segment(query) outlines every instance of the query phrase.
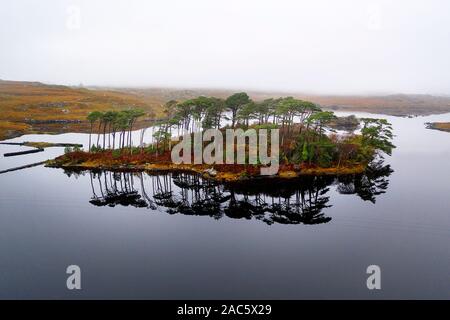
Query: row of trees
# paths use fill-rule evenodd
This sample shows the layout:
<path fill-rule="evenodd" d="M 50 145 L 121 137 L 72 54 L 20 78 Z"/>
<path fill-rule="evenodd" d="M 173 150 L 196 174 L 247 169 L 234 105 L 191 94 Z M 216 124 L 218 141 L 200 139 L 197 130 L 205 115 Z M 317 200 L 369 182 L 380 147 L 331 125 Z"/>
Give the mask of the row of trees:
<path fill-rule="evenodd" d="M 268 99 L 261 101 L 254 101 L 244 92 L 240 92 L 232 95 L 225 99 L 201 96 L 197 98 L 187 100 L 180 102 L 173 100 L 166 103 L 164 107 L 164 112 L 166 117 L 162 122 L 157 134 L 157 141 L 170 137 L 175 127 L 180 135 L 180 130 L 191 132 L 201 129 L 215 128 L 219 129 L 223 120 L 229 121 L 230 128 L 242 127 L 247 128 L 252 122 L 260 125 L 264 125 L 271 124 L 283 128 L 282 133 L 283 137 L 291 134 L 291 129 L 296 123 L 300 124 L 300 128 L 307 127 L 308 129 L 312 127 L 316 130 L 322 131 L 325 122 L 333 119 L 333 114 L 330 112 L 322 112 L 320 108 L 314 103 L 297 99 L 291 97 L 275 99 Z"/>
<path fill-rule="evenodd" d="M 264 124 L 268 123 L 279 124 L 283 126 L 290 126 L 294 121 L 295 117 L 299 117 L 300 122 L 304 122 L 309 116 L 316 112 L 321 111 L 319 107 L 311 102 L 295 99 L 291 97 L 275 99 L 270 98 L 262 101 L 254 101 L 244 92 L 233 94 L 224 100 L 219 98 L 202 96 L 180 102 L 173 100 L 166 103 L 164 107 L 164 111 L 166 115 L 165 126 L 168 130 L 174 127 L 192 132 L 196 129 L 200 127 L 205 129 L 210 128 L 220 128 L 221 120 L 227 120 L 231 121 L 231 128 L 238 126 L 249 126 L 250 121 L 254 120 L 259 124 Z"/>
<path fill-rule="evenodd" d="M 89 152 L 92 148 L 101 149 L 114 149 L 116 144 L 116 135 L 119 134 L 118 144 L 119 148 L 132 147 L 132 133 L 133 127 L 138 119 L 146 114 L 142 109 L 129 109 L 128 110 L 116 111 L 105 111 L 107 112 L 94 111 L 88 114 L 87 119 L 90 123 L 89 146 Z M 97 124 L 97 139 L 96 144 L 92 144 L 92 135 L 94 128 Z M 141 147 L 143 144 L 143 132 L 141 135 Z M 103 138 L 101 145 L 101 137 Z"/>

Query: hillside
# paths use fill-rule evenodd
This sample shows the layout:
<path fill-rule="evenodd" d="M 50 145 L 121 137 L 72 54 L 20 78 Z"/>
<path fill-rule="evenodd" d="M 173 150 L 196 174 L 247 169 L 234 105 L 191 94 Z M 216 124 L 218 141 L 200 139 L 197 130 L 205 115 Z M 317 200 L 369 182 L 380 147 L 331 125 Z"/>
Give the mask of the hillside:
<path fill-rule="evenodd" d="M 397 95 L 375 96 L 298 96 L 300 98 L 314 102 L 334 110 L 359 111 L 397 116 L 404 116 L 415 115 L 422 116 L 426 115 L 446 113 L 450 112 L 450 97 L 435 96 L 429 95 L 417 95 L 395 94 Z"/>
<path fill-rule="evenodd" d="M 346 111 L 357 111 L 395 116 L 424 115 L 447 113 L 450 112 L 450 97 L 426 95 L 410 95 L 402 94 L 378 96 L 371 96 L 355 95 L 351 96 L 337 95 L 312 95 L 289 92 L 267 92 L 247 90 L 241 90 L 247 92 L 252 99 L 258 101 L 270 98 L 277 98 L 285 96 L 292 96 L 296 98 L 313 102 L 319 104 L 322 108 L 326 109 Z M 145 100 L 150 99 L 158 99 L 162 101 L 167 101 L 172 99 L 179 100 L 189 99 L 202 95 L 225 98 L 236 92 L 236 90 L 204 89 L 160 89 L 156 88 L 130 89 L 123 88 L 121 89 L 114 89 L 115 91 L 134 94 Z"/>
<path fill-rule="evenodd" d="M 47 85 L 36 82 L 0 81 L 0 140 L 20 135 L 25 133 L 42 132 L 56 133 L 73 131 L 78 132 L 87 130 L 87 123 L 84 121 L 88 113 L 94 110 L 122 109 L 132 107 L 140 107 L 149 113 L 149 117 L 153 114 L 160 117 L 161 105 L 165 102 L 157 98 L 148 98 L 144 99 L 131 93 L 107 90 L 91 90 L 84 88 L 77 88 L 55 85 Z"/>
<path fill-rule="evenodd" d="M 21 135 L 26 133 L 43 132 L 53 133 L 70 132 L 85 132 L 89 129 L 85 119 L 87 114 L 94 110 L 123 109 L 133 107 L 143 108 L 148 114 L 147 118 L 137 124 L 138 127 L 146 124 L 151 117 L 162 117 L 162 107 L 165 102 L 171 100 L 183 100 L 203 95 L 225 98 L 235 92 L 235 90 L 205 89 L 149 88 L 112 88 L 94 87 L 86 88 L 55 85 L 49 85 L 37 82 L 5 81 L 0 80 L 0 140 Z M 425 115 L 450 112 L 450 98 L 427 95 L 356 96 L 329 96 L 309 95 L 281 92 L 262 92 L 249 90 L 248 93 L 253 100 L 260 100 L 290 95 L 300 99 L 312 101 L 326 108 L 335 110 L 356 111 L 402 116 L 411 115 Z"/>

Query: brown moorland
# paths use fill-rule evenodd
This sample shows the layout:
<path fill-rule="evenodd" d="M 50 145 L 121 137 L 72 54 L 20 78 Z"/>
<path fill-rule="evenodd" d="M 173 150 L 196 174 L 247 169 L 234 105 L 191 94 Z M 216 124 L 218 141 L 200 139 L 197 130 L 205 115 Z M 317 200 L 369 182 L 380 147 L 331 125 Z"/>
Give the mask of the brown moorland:
<path fill-rule="evenodd" d="M 144 125 L 152 117 L 161 116 L 161 105 L 165 102 L 157 98 L 152 99 L 148 98 L 144 99 L 135 94 L 108 90 L 94 90 L 56 85 L 47 85 L 36 82 L 0 81 L 0 140 L 6 139 L 28 133 L 52 133 L 75 132 L 86 132 L 90 129 L 85 117 L 93 110 L 100 111 L 133 108 L 141 108 L 147 112 L 148 116 L 138 123 L 137 127 Z"/>
<path fill-rule="evenodd" d="M 321 106 L 323 109 L 347 111 L 356 111 L 397 116 L 406 116 L 415 115 L 420 116 L 446 113 L 450 112 L 450 97 L 419 94 L 367 95 L 322 95 L 304 94 L 292 92 L 279 92 L 273 91 L 269 92 L 246 90 L 197 89 L 144 88 L 132 89 L 120 88 L 115 90 L 122 92 L 136 94 L 145 100 L 158 98 L 165 102 L 173 99 L 180 101 L 197 97 L 201 95 L 225 98 L 238 91 L 246 91 L 251 98 L 256 101 L 261 101 L 265 99 L 291 96 L 295 98 L 313 102 Z"/>
<path fill-rule="evenodd" d="M 88 132 L 89 126 L 86 117 L 89 112 L 96 110 L 100 111 L 133 108 L 141 108 L 149 114 L 136 124 L 136 128 L 148 125 L 151 118 L 164 116 L 162 112 L 164 103 L 172 99 L 180 101 L 203 95 L 225 98 L 237 90 L 203 89 L 151 88 L 131 88 L 73 87 L 58 85 L 49 85 L 37 82 L 7 81 L 0 80 L 0 140 L 14 137 L 29 133 L 45 133 Z M 442 97 L 427 95 L 354 96 L 331 96 L 309 95 L 281 92 L 270 92 L 248 91 L 249 96 L 256 101 L 290 95 L 300 99 L 311 101 L 318 104 L 325 109 L 365 112 L 401 116 L 414 115 L 426 115 L 450 112 L 450 97 Z"/>

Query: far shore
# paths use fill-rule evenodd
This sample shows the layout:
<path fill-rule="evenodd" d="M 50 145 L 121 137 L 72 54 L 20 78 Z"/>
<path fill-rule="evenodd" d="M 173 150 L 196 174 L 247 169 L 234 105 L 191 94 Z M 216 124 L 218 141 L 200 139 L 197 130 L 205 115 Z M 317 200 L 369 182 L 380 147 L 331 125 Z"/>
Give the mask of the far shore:
<path fill-rule="evenodd" d="M 431 122 L 433 123 L 426 123 L 427 129 L 437 130 L 441 131 L 450 132 L 450 122 Z"/>
<path fill-rule="evenodd" d="M 221 98 L 228 96 L 233 91 L 225 89 L 216 89 L 146 88 L 84 88 L 20 81 L 0 81 L 0 95 L 4 95 L 9 98 L 0 101 L 0 141 L 17 137 L 27 134 L 45 133 L 56 134 L 74 132 L 89 133 L 89 123 L 85 118 L 92 110 L 126 109 L 130 107 L 140 108 L 150 115 L 144 119 L 139 120 L 136 124 L 136 129 L 150 126 L 155 119 L 164 118 L 163 107 L 166 102 L 172 100 L 184 100 L 199 96 L 214 96 Z M 320 106 L 325 110 L 349 112 L 364 112 L 368 113 L 403 117 L 414 116 L 425 116 L 435 114 L 450 113 L 450 97 L 426 95 L 393 94 L 389 95 L 316 95 L 291 92 L 257 91 L 249 91 L 249 96 L 255 101 L 284 96 L 292 96 L 296 98 L 313 102 Z"/>

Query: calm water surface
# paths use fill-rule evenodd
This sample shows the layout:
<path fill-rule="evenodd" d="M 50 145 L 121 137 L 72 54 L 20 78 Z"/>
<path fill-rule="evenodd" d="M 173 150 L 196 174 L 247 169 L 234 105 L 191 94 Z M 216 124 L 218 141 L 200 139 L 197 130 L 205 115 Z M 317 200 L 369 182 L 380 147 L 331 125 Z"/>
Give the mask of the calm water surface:
<path fill-rule="evenodd" d="M 396 149 L 393 154 L 366 175 L 338 178 L 310 178 L 287 182 L 272 180 L 245 186 L 216 185 L 187 174 L 159 175 L 95 172 L 71 173 L 58 169 L 37 167 L 0 175 L 0 298 L 225 298 L 286 298 L 450 298 L 450 133 L 424 129 L 424 121 L 450 121 L 450 114 L 425 117 L 403 118 L 380 116 L 394 123 Z M 62 148 L 51 148 L 42 153 L 10 158 L 0 158 L 0 170 L 52 158 L 62 153 Z M 55 136 L 45 135 L 30 135 L 17 138 L 11 141 L 87 142 L 87 134 L 64 134 Z M 66 289 L 66 267 L 72 264 L 80 265 L 82 272 L 82 290 L 75 292 Z M 366 286 L 366 267 L 372 264 L 380 265 L 382 272 L 382 291 L 369 291 Z M 21 148 L 1 145 L 0 153 L 15 151 Z"/>

